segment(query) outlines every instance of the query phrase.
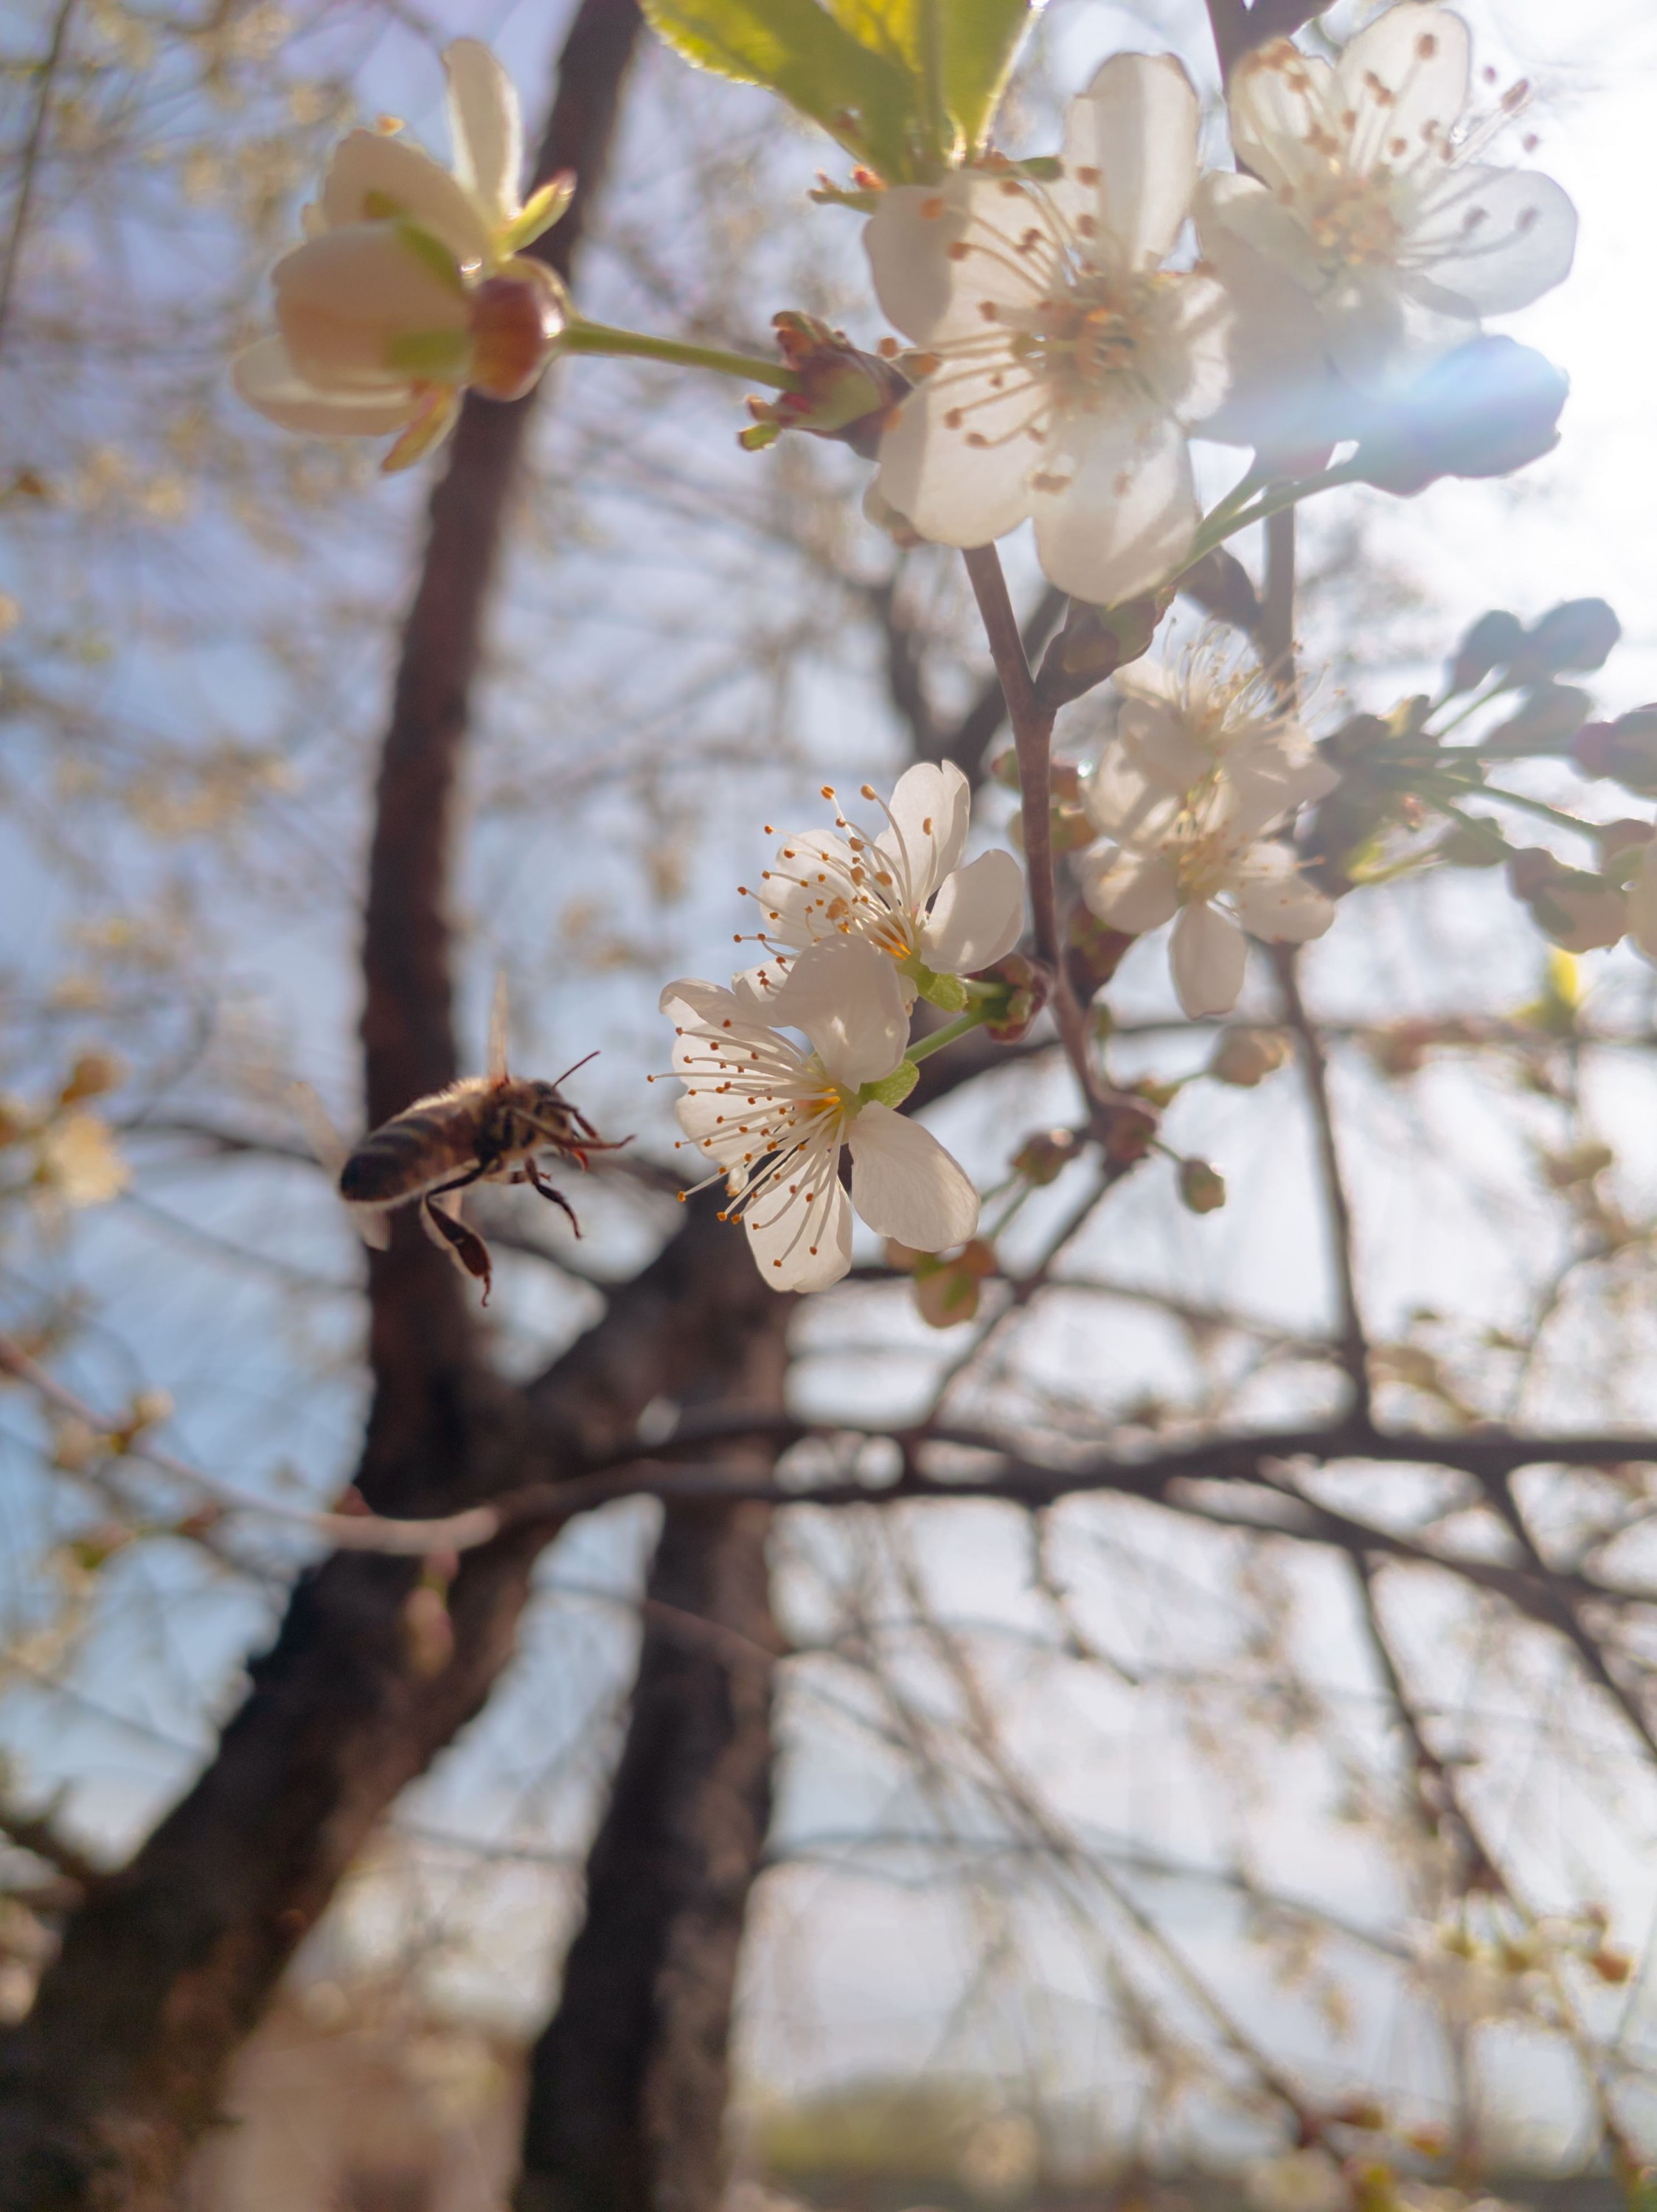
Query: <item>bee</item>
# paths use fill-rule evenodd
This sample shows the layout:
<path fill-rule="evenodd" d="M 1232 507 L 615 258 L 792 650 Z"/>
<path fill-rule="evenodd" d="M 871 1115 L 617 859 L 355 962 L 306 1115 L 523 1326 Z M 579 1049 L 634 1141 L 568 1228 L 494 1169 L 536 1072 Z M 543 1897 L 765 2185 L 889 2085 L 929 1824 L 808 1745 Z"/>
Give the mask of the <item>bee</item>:
<path fill-rule="evenodd" d="M 460 1218 L 461 1193 L 480 1181 L 527 1185 L 564 1212 L 579 1238 L 580 1224 L 569 1200 L 544 1176 L 538 1161 L 542 1153 L 576 1161 L 586 1172 L 588 1152 L 619 1150 L 624 1143 L 602 1140 L 581 1111 L 562 1096 L 561 1085 L 595 1054 L 588 1054 L 554 1082 L 511 1077 L 506 1060 L 506 1008 L 503 982 L 496 989 L 487 1074 L 463 1079 L 440 1092 L 417 1101 L 375 1129 L 348 1152 L 332 1137 L 324 1162 L 337 1171 L 338 1188 L 364 1240 L 380 1249 L 389 1243 L 389 1212 L 413 1203 L 427 1234 L 470 1277 L 482 1281 L 486 1306 L 493 1280 L 489 1250 L 482 1237 Z"/>

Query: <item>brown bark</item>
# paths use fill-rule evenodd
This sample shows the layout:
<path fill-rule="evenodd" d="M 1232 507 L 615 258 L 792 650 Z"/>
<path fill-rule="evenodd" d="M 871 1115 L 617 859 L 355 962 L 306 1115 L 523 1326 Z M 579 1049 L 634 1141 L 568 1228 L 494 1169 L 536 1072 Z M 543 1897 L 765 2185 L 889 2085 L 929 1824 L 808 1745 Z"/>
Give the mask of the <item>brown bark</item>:
<path fill-rule="evenodd" d="M 9 2212 L 163 2203 L 193 2142 L 214 2118 L 226 2065 L 374 1823 L 399 1790 L 478 1708 L 509 1651 L 537 1540 L 525 1534 L 467 1560 L 452 1594 L 454 1654 L 436 1679 L 422 1679 L 401 1629 L 414 1568 L 387 1559 L 336 1557 L 301 1578 L 274 1648 L 252 1668 L 249 1693 L 199 1781 L 125 1869 L 90 1891 L 26 2021 L 0 2041 L 0 2205 Z M 527 1479 L 571 1471 L 552 1440 L 607 1427 L 612 1449 L 647 1402 L 711 1365 L 722 1373 L 758 1299 L 745 1253 L 711 1243 L 698 1218 L 539 1389 L 550 1430 L 542 1435 L 530 1400 L 496 1383 L 477 1358 L 458 1276 L 410 1226 L 371 1267 L 371 1355 L 375 1395 L 358 1481 L 372 1504 L 399 1513 L 445 1510 Z M 452 805 L 490 584 L 529 409 L 468 402 L 432 507 L 424 565 L 407 625 L 381 775 L 365 926 L 363 1032 L 369 1115 L 378 1120 L 455 1073 L 446 902 Z M 582 183 L 570 215 L 545 240 L 546 258 L 566 275 L 612 138 L 619 92 L 639 28 L 636 0 L 582 0 L 561 59 L 558 92 L 537 164 L 539 176 L 575 167 Z M 596 1370 L 612 1391 L 603 1422 L 588 1402 Z M 576 1412 L 559 1413 L 560 1377 L 567 1377 Z"/>
<path fill-rule="evenodd" d="M 518 2212 L 712 2212 L 722 2191 L 730 2017 L 746 1904 L 765 1846 L 771 1800 L 771 1665 L 776 1642 L 765 1554 L 771 1510 L 760 1505 L 669 1506 L 648 1583 L 646 1621 L 623 1753 L 588 1863 L 586 1917 L 567 1956 L 561 1998 L 532 2056 Z M 782 1410 L 786 1370 L 785 1328 L 791 1302 L 771 1297 L 770 1325 L 756 1328 L 727 1398 L 745 1411 Z M 734 1474 L 769 1474 L 769 1455 L 752 1447 L 728 1455 Z M 688 1615 L 712 1625 L 709 1638 L 687 1638 Z"/>

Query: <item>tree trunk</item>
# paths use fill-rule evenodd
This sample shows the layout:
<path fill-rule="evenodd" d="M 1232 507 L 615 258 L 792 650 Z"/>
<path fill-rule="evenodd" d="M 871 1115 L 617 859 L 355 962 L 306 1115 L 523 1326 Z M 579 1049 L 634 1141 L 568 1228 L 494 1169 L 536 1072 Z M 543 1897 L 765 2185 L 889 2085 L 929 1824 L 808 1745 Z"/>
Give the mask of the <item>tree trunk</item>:
<path fill-rule="evenodd" d="M 711 2212 L 721 2193 L 730 2016 L 746 1904 L 765 1843 L 771 1800 L 771 1659 L 777 1649 L 765 1557 L 771 1510 L 744 1504 L 668 1508 L 649 1580 L 643 1636 L 624 1744 L 608 1805 L 588 1860 L 586 1918 L 569 1953 L 560 2000 L 532 2058 L 517 2212 Z M 732 1398 L 746 1408 L 782 1409 L 789 1301 L 772 1298 L 771 1329 L 756 1328 Z M 768 1473 L 768 1455 L 754 1449 L 728 1454 L 734 1474 Z"/>
<path fill-rule="evenodd" d="M 451 1592 L 454 1656 L 435 1680 L 423 1676 L 403 1633 L 404 1605 L 418 1571 L 406 1561 L 337 1556 L 301 1578 L 274 1648 L 251 1668 L 250 1692 L 199 1781 L 124 1869 L 88 1893 L 27 2021 L 0 2040 L 0 2208 L 14 2212 L 163 2204 L 194 2142 L 214 2118 L 228 2062 L 261 2014 L 286 1963 L 387 1805 L 478 1708 L 509 1652 L 538 1540 L 525 1533 L 468 1559 Z M 443 1511 L 526 1480 L 574 1472 L 569 1451 L 598 1435 L 618 1449 L 649 1400 L 729 1363 L 745 1339 L 752 1266 L 699 1216 L 534 1392 L 508 1389 L 480 1362 L 458 1275 L 407 1220 L 370 1268 L 370 1356 L 376 1388 L 357 1484 L 371 1505 L 397 1514 Z M 496 556 L 531 405 L 467 401 L 433 506 L 423 568 L 407 624 L 379 785 L 363 939 L 365 1087 L 370 1119 L 379 1120 L 455 1073 L 447 903 L 453 803 Z M 574 167 L 581 182 L 572 210 L 544 242 L 547 259 L 566 276 L 614 135 L 619 94 L 640 26 L 636 0 L 581 0 L 560 62 L 558 92 L 536 165 L 539 178 Z"/>

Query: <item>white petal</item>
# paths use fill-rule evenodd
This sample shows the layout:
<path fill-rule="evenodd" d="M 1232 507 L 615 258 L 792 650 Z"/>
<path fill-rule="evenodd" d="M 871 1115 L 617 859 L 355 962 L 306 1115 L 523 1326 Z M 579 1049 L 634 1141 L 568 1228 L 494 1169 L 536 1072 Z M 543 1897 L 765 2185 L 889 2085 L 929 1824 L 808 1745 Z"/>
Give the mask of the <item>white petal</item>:
<path fill-rule="evenodd" d="M 1333 903 L 1302 878 L 1291 851 L 1285 846 L 1273 843 L 1255 847 L 1234 869 L 1229 886 L 1241 921 L 1250 933 L 1268 941 L 1304 943 L 1324 934 L 1336 915 Z"/>
<path fill-rule="evenodd" d="M 1091 912 L 1110 927 L 1138 934 L 1161 926 L 1179 910 L 1180 890 L 1173 863 L 1159 854 L 1141 854 L 1124 849 L 1110 854 L 1084 855 L 1078 866 L 1084 900 Z"/>
<path fill-rule="evenodd" d="M 1378 268 L 1349 272 L 1319 302 L 1330 353 L 1337 368 L 1362 392 L 1385 392 L 1408 380 L 1427 358 L 1477 334 L 1476 318 L 1453 320 L 1424 309 L 1414 309 L 1392 271 Z"/>
<path fill-rule="evenodd" d="M 965 775 L 953 763 L 916 764 L 901 775 L 889 801 L 894 825 L 878 835 L 875 845 L 890 858 L 900 860 L 908 878 L 911 898 L 917 904 L 923 903 L 959 863 L 970 823 L 971 787 Z"/>
<path fill-rule="evenodd" d="M 1464 313 L 1497 313 L 1520 308 L 1560 283 L 1570 270 L 1578 220 L 1574 204 L 1561 186 L 1546 176 L 1529 172 L 1469 166 L 1449 172 L 1410 231 L 1405 282 L 1424 299 Z"/>
<path fill-rule="evenodd" d="M 523 154 L 519 105 L 512 82 L 488 47 L 478 40 L 465 37 L 450 43 L 442 55 L 448 79 L 449 117 L 456 177 L 484 206 L 496 224 L 508 221 L 517 210 Z"/>
<path fill-rule="evenodd" d="M 1246 940 L 1236 922 L 1213 906 L 1201 902 L 1188 905 L 1179 915 L 1170 942 L 1170 961 L 1173 981 L 1182 1009 L 1191 1018 L 1228 1012 L 1234 1006 L 1242 988 L 1246 962 Z"/>
<path fill-rule="evenodd" d="M 1172 57 L 1123 52 L 1106 62 L 1084 94 L 1071 102 L 1067 112 L 1064 149 L 1066 205 L 1075 204 L 1083 170 L 1097 173 L 1095 211 L 1113 265 L 1141 270 L 1157 266 L 1172 252 L 1197 180 L 1197 99 L 1182 65 Z"/>
<path fill-rule="evenodd" d="M 1095 605 L 1112 606 L 1166 580 L 1185 563 L 1200 518 L 1185 433 L 1169 416 L 1143 409 L 1079 419 L 1070 427 L 1075 441 L 1064 463 L 1048 465 L 1064 489 L 1049 489 L 1045 475 L 1033 500 L 1039 562 L 1051 580 L 1074 596 Z"/>
<path fill-rule="evenodd" d="M 388 224 L 366 222 L 331 230 L 296 248 L 277 263 L 272 276 L 279 329 L 295 367 L 304 379 L 330 391 L 340 384 L 407 386 L 410 371 L 392 366 L 389 352 L 396 339 L 411 335 L 464 333 L 469 322 L 466 300 L 458 288 L 451 290 Z"/>
<path fill-rule="evenodd" d="M 1240 841 L 1249 839 L 1270 823 L 1300 805 L 1315 803 L 1333 790 L 1340 781 L 1339 773 L 1315 752 L 1298 752 L 1270 743 L 1239 749 L 1227 763 L 1226 781 L 1230 787 L 1224 817 L 1233 834 Z"/>
<path fill-rule="evenodd" d="M 764 1279 L 779 1291 L 809 1292 L 823 1290 L 842 1279 L 850 1268 L 851 1252 L 851 1207 L 832 1162 L 819 1166 L 808 1206 L 803 1188 L 796 1198 L 785 1203 L 770 1194 L 757 1200 L 742 1218 L 755 1261 Z"/>
<path fill-rule="evenodd" d="M 442 240 L 464 264 L 485 259 L 490 246 L 490 226 L 482 209 L 449 173 L 417 148 L 396 137 L 360 130 L 350 132 L 335 150 L 323 186 L 320 206 L 329 228 L 382 219 L 389 210 L 405 215 Z"/>
<path fill-rule="evenodd" d="M 1435 155 L 1467 104 L 1471 78 L 1471 40 L 1466 24 L 1448 9 L 1405 0 L 1385 10 L 1349 43 L 1337 68 L 1343 104 L 1359 115 L 1353 150 L 1365 167 L 1380 161 L 1395 167 Z M 1374 91 L 1377 80 L 1389 96 L 1383 101 Z"/>
<path fill-rule="evenodd" d="M 1221 406 L 1198 423 L 1198 434 L 1221 442 L 1252 445 L 1268 453 L 1298 455 L 1343 439 L 1359 402 L 1333 373 L 1328 362 L 1323 322 L 1311 289 L 1320 281 L 1310 239 L 1293 216 L 1256 180 L 1215 171 L 1203 178 L 1194 207 L 1202 252 L 1227 289 L 1234 309 L 1229 346 L 1230 387 Z"/>
<path fill-rule="evenodd" d="M 1024 872 L 1010 852 L 994 848 L 945 878 L 920 941 L 920 957 L 938 973 L 968 974 L 984 969 L 1014 949 L 1023 933 L 1025 920 Z"/>
<path fill-rule="evenodd" d="M 1214 765 L 1214 754 L 1187 726 L 1182 715 L 1171 702 L 1130 696 L 1124 700 L 1118 724 L 1120 742 L 1147 782 L 1167 794 L 1182 795 L 1209 773 Z M 1112 824 L 1101 821 L 1100 827 L 1110 828 Z"/>
<path fill-rule="evenodd" d="M 1039 301 L 1061 258 L 1051 212 L 1040 199 L 1011 180 L 958 172 L 935 185 L 904 185 L 885 191 L 862 237 L 881 309 L 899 330 L 923 347 L 983 336 L 996 322 L 983 313 L 985 302 L 1025 313 Z"/>
<path fill-rule="evenodd" d="M 967 1240 L 978 1228 L 979 1196 L 967 1174 L 935 1137 L 917 1122 L 884 1106 L 866 1105 L 852 1121 L 847 1139 L 852 1159 L 852 1205 L 870 1228 L 920 1251 L 935 1251 Z"/>
<path fill-rule="evenodd" d="M 745 1112 L 745 1103 L 710 1085 L 684 1092 L 675 1104 L 675 1115 L 686 1139 L 721 1166 L 729 1168 L 754 1149 L 754 1138 L 740 1125 Z"/>
<path fill-rule="evenodd" d="M 1244 57 L 1233 72 L 1229 99 L 1233 143 L 1239 161 L 1271 191 L 1298 188 L 1320 161 L 1308 143 L 1313 134 L 1337 133 L 1345 104 L 1331 65 L 1320 59 L 1307 56 L 1286 40 L 1278 40 Z"/>
<path fill-rule="evenodd" d="M 1121 744 L 1108 747 L 1093 773 L 1083 780 L 1081 791 L 1084 810 L 1095 828 L 1118 842 L 1149 846 L 1169 833 L 1188 785 L 1184 779 L 1169 781 L 1150 760 Z"/>
<path fill-rule="evenodd" d="M 1146 316 L 1148 331 L 1145 355 L 1146 373 L 1168 410 L 1187 423 L 1212 413 L 1223 400 L 1230 386 L 1234 309 L 1226 289 L 1216 279 L 1198 273 L 1173 276 L 1153 301 Z"/>
<path fill-rule="evenodd" d="M 1649 959 L 1657 962 L 1657 844 L 1648 844 L 1629 890 L 1626 906 L 1629 930 L 1639 951 Z"/>
<path fill-rule="evenodd" d="M 679 1024 L 706 1023 L 716 1027 L 728 1019 L 747 1018 L 746 1012 L 730 991 L 700 979 L 680 978 L 664 986 L 659 996 L 659 1012 Z"/>
<path fill-rule="evenodd" d="M 400 428 L 420 410 L 422 397 L 409 386 L 392 386 L 323 392 L 308 384 L 299 375 L 280 337 L 260 341 L 236 356 L 231 372 L 233 386 L 241 398 L 265 416 L 289 431 L 326 436 L 378 436 Z"/>
<path fill-rule="evenodd" d="M 1009 353 L 966 373 L 947 362 L 905 400 L 880 441 L 879 496 L 906 518 L 919 535 L 937 543 L 966 548 L 990 544 L 1025 520 L 1032 509 L 1028 477 L 1041 463 L 1043 447 L 1029 433 L 1042 427 L 1049 413 L 1045 389 Z"/>
<path fill-rule="evenodd" d="M 893 961 L 859 938 L 834 936 L 811 945 L 792 963 L 787 980 L 770 1001 L 775 1020 L 803 1030 L 832 1079 L 851 1091 L 893 1072 L 901 1059 L 910 1035 L 908 1008 Z"/>
<path fill-rule="evenodd" d="M 801 948 L 838 927 L 838 917 L 829 911 L 843 896 L 854 858 L 844 841 L 828 832 L 807 831 L 789 836 L 780 848 L 771 866 L 762 872 L 758 889 L 766 933 L 787 945 Z"/>
<path fill-rule="evenodd" d="M 1203 252 L 1235 295 L 1273 272 L 1311 295 L 1322 289 L 1324 276 L 1319 255 L 1310 235 L 1290 205 L 1284 204 L 1256 178 L 1213 171 L 1202 179 L 1192 206 Z"/>

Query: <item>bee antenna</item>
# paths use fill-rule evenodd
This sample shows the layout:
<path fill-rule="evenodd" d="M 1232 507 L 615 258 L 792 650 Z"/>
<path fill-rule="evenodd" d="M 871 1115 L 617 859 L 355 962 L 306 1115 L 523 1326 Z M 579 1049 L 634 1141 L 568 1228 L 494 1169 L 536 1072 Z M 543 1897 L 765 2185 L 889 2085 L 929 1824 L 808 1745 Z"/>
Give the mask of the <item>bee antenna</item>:
<path fill-rule="evenodd" d="M 571 1066 L 557 1079 L 551 1087 L 555 1090 L 559 1089 L 564 1082 L 594 1059 L 599 1056 L 600 1048 L 595 1048 Z"/>

